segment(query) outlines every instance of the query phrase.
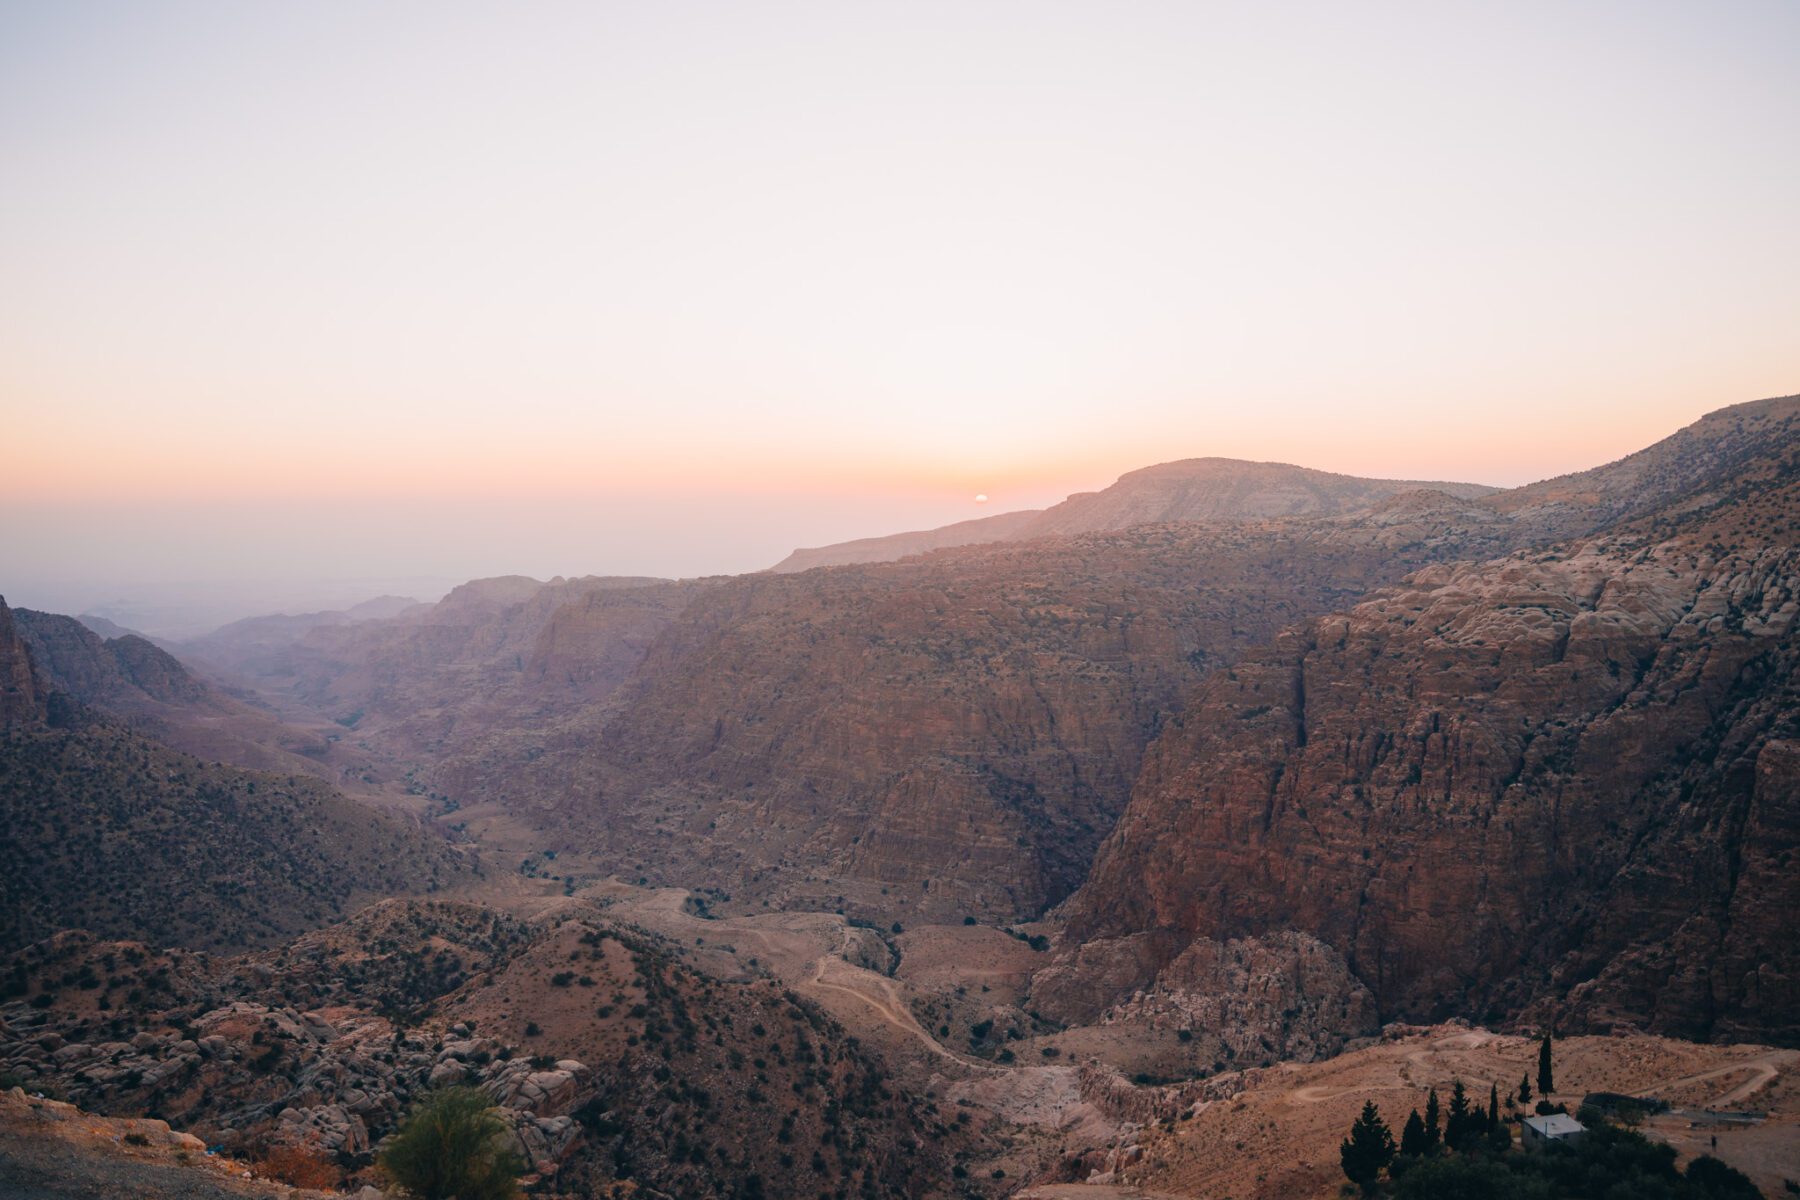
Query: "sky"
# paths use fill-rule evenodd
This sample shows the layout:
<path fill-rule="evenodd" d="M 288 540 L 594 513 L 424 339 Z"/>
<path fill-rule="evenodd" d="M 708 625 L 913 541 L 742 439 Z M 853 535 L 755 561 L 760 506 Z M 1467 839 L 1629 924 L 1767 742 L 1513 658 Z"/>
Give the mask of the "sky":
<path fill-rule="evenodd" d="M 1800 389 L 1800 4 L 1768 3 L 951 3 L 121 4 L 0 2 L 0 595 L 68 610 L 108 603 L 290 605 L 395 580 L 425 590 L 482 574 L 729 573 L 767 566 L 793 548 L 1045 504 L 1146 464 L 1202 454 L 1285 461 L 1349 473 L 1514 484 L 1615 459 L 1720 406 Z"/>

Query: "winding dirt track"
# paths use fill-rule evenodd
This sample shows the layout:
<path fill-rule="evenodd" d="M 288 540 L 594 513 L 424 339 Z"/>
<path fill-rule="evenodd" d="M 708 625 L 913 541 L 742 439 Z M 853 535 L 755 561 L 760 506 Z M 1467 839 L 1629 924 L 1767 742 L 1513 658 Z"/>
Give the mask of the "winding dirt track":
<path fill-rule="evenodd" d="M 1754 1071 L 1752 1078 L 1710 1101 L 1709 1107 L 1725 1107 L 1748 1099 L 1778 1077 L 1782 1069 L 1791 1069 L 1800 1059 L 1800 1051 L 1780 1050 L 1765 1053 L 1703 1072 L 1664 1081 L 1634 1094 L 1641 1097 L 1649 1097 L 1658 1092 L 1731 1075 L 1746 1070 Z"/>
<path fill-rule="evenodd" d="M 867 970 L 850 965 L 841 956 L 849 935 L 847 930 L 837 952 L 822 955 L 816 960 L 808 985 L 814 989 L 834 991 L 854 997 L 872 1008 L 882 1021 L 915 1039 L 934 1055 L 969 1069 L 996 1072 L 1006 1069 L 988 1063 L 969 1060 L 947 1049 L 917 1022 L 888 979 Z M 824 976 L 829 968 L 845 982 L 827 981 Z"/>

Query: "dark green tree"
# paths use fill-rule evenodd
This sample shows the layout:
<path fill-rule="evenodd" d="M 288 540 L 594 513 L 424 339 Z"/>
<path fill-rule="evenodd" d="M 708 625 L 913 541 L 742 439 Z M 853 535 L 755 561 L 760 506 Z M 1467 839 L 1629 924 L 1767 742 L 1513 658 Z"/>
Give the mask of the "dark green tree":
<path fill-rule="evenodd" d="M 1435 1152 L 1440 1146 L 1442 1139 L 1440 1119 L 1440 1105 L 1434 1088 L 1429 1091 L 1425 1115 L 1425 1130 L 1427 1142 L 1427 1153 Z"/>
<path fill-rule="evenodd" d="M 1345 1175 L 1362 1189 L 1365 1195 L 1373 1195 L 1382 1170 L 1394 1161 L 1396 1149 L 1391 1133 L 1372 1102 L 1366 1100 L 1361 1113 L 1353 1124 L 1350 1135 L 1340 1146 L 1340 1160 Z"/>
<path fill-rule="evenodd" d="M 1485 1124 L 1484 1120 L 1476 1116 L 1469 1101 L 1466 1090 L 1459 1078 L 1453 1081 L 1453 1089 L 1446 1120 L 1444 1139 L 1449 1148 L 1459 1151 L 1466 1150 Z"/>
<path fill-rule="evenodd" d="M 1512 1150 L 1512 1131 L 1499 1116 L 1499 1083 L 1492 1083 L 1487 1090 L 1487 1147 L 1495 1153 L 1504 1153 L 1508 1150 Z"/>
<path fill-rule="evenodd" d="M 1756 1200 L 1762 1195 L 1749 1177 L 1715 1157 L 1707 1154 L 1693 1160 L 1687 1167 L 1685 1178 L 1695 1195 L 1710 1200 Z"/>
<path fill-rule="evenodd" d="M 1552 1034 L 1546 1030 L 1539 1051 L 1537 1074 L 1537 1091 L 1546 1098 L 1555 1090 L 1552 1059 Z"/>
<path fill-rule="evenodd" d="M 523 1166 L 510 1147 L 510 1131 L 494 1109 L 494 1101 L 479 1088 L 459 1086 L 432 1091 L 418 1105 L 389 1143 L 381 1158 L 382 1166 L 396 1182 L 423 1200 L 510 1200 L 518 1195 L 517 1182 Z"/>
<path fill-rule="evenodd" d="M 1401 1156 L 1422 1157 L 1429 1152 L 1430 1146 L 1424 1123 L 1421 1119 L 1418 1111 L 1415 1107 L 1410 1113 L 1404 1125 L 1398 1151 Z"/>
<path fill-rule="evenodd" d="M 1529 1079 L 1529 1075 L 1522 1076 L 1517 1095 L 1520 1105 L 1529 1104 L 1533 1095 Z"/>

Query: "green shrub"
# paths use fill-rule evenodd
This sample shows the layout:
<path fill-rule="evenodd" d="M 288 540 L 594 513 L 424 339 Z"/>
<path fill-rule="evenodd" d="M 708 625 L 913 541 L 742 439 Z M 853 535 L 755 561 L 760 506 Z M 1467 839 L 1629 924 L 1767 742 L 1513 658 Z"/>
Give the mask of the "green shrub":
<path fill-rule="evenodd" d="M 510 1133 L 495 1111 L 492 1099 L 475 1087 L 451 1087 L 432 1092 L 425 1097 L 395 1135 L 382 1155 L 382 1166 L 397 1183 L 424 1200 L 510 1200 L 518 1194 L 516 1182 L 523 1166 L 509 1145 Z"/>

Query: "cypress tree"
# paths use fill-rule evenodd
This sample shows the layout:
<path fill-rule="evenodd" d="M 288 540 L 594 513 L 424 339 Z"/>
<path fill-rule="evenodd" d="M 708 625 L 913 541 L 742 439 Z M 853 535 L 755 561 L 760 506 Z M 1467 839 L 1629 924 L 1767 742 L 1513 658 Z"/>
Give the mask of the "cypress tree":
<path fill-rule="evenodd" d="M 1552 1060 L 1552 1035 L 1547 1030 L 1540 1046 L 1537 1075 L 1537 1091 L 1546 1098 L 1555 1090 Z"/>
<path fill-rule="evenodd" d="M 1453 1081 L 1453 1091 L 1449 1106 L 1445 1130 L 1445 1142 L 1453 1149 L 1460 1151 L 1466 1149 L 1472 1135 L 1476 1130 L 1477 1121 L 1472 1112 L 1464 1084 L 1458 1079 Z"/>
<path fill-rule="evenodd" d="M 1428 1153 L 1430 1145 L 1424 1124 L 1416 1107 L 1410 1113 L 1404 1126 L 1398 1152 L 1404 1156 L 1421 1157 Z"/>
<path fill-rule="evenodd" d="M 1442 1134 L 1440 1124 L 1440 1105 L 1434 1088 L 1429 1091 L 1425 1117 L 1426 1153 L 1436 1152 L 1442 1141 Z"/>
<path fill-rule="evenodd" d="M 1373 1194 L 1381 1172 L 1393 1161 L 1396 1149 L 1391 1133 L 1371 1101 L 1365 1101 L 1362 1112 L 1353 1125 L 1349 1137 L 1340 1145 L 1340 1160 L 1345 1176 L 1361 1187 L 1365 1195 Z"/>
<path fill-rule="evenodd" d="M 1491 1083 L 1490 1090 L 1490 1096 L 1487 1113 L 1487 1127 L 1490 1132 L 1499 1128 L 1500 1120 L 1499 1116 L 1498 1103 L 1497 1083 Z"/>
<path fill-rule="evenodd" d="M 1521 1105 L 1530 1103 L 1532 1096 L 1532 1091 L 1528 1072 L 1526 1075 L 1522 1076 L 1517 1095 Z"/>

